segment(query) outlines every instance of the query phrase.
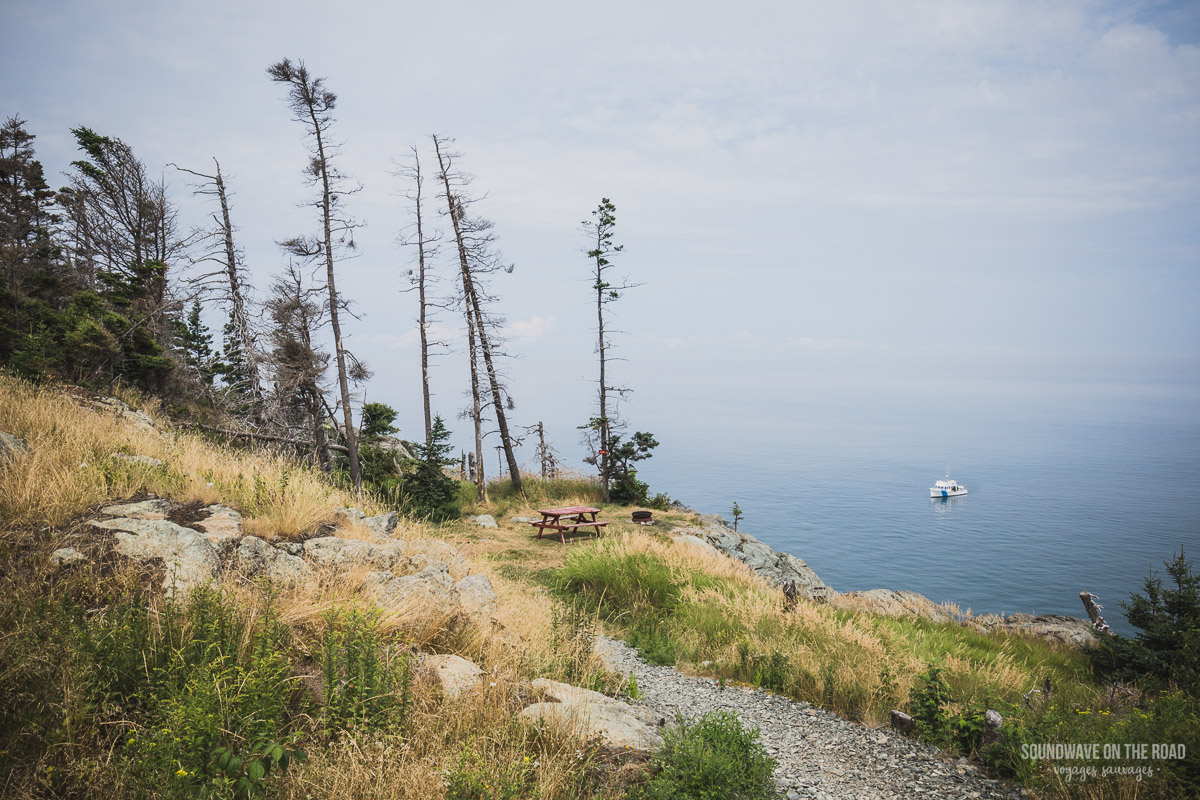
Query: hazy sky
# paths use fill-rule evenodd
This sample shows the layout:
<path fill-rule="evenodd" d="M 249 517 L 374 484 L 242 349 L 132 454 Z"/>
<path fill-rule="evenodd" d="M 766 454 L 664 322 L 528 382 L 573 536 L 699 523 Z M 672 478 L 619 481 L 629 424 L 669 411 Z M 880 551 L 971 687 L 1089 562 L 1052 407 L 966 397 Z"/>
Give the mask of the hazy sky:
<path fill-rule="evenodd" d="M 619 270 L 643 285 L 615 306 L 624 335 L 617 379 L 637 389 L 627 410 L 636 427 L 654 429 L 696 396 L 731 415 L 830 380 L 872 387 L 881 379 L 956 374 L 1119 381 L 1134 377 L 1195 382 L 1200 375 L 1200 5 L 1194 2 L 815 2 L 495 3 L 37 2 L 4 0 L 0 7 L 1 113 L 24 116 L 54 186 L 76 156 L 69 128 L 82 124 L 125 141 L 154 168 L 173 162 L 204 171 L 218 157 L 235 192 L 233 212 L 248 266 L 261 288 L 284 261 L 274 242 L 314 229 L 304 208 L 302 133 L 264 69 L 284 56 L 302 60 L 339 95 L 336 134 L 344 143 L 340 167 L 364 185 L 348 206 L 363 223 L 360 257 L 341 266 L 340 285 L 364 317 L 346 323 L 350 346 L 376 370 L 366 394 L 400 408 L 404 435 L 418 436 L 420 423 L 414 296 L 400 293 L 411 255 L 394 244 L 408 217 L 403 185 L 388 173 L 413 142 L 426 149 L 430 132 L 454 137 L 506 257 L 517 269 L 495 281 L 519 360 L 509 366 L 521 425 L 545 418 L 567 450 L 590 412 L 594 333 L 581 222 L 605 195 L 618 205 Z M 437 407 L 449 418 L 463 405 L 466 359 L 460 350 L 437 362 Z M 168 170 L 167 176 L 188 220 L 200 221 L 206 207 Z"/>

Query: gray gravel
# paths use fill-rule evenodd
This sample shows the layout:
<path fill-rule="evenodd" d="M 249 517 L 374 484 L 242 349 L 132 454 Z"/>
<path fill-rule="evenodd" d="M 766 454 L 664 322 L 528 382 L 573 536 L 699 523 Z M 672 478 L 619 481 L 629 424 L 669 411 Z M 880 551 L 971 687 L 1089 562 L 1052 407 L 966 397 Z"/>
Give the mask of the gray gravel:
<path fill-rule="evenodd" d="M 604 640 L 610 665 L 635 674 L 640 695 L 639 703 L 670 719 L 680 712 L 690 720 L 712 711 L 734 712 L 745 726 L 761 730 L 761 742 L 778 764 L 776 780 L 781 796 L 791 800 L 890 800 L 894 798 L 1022 798 L 1029 795 L 1019 788 L 989 779 L 963 759 L 950 759 L 933 748 L 886 729 L 872 729 L 846 720 L 806 703 L 750 688 L 721 687 L 716 680 L 686 676 L 672 668 L 651 666 L 642 661 L 633 649 L 615 640 Z"/>

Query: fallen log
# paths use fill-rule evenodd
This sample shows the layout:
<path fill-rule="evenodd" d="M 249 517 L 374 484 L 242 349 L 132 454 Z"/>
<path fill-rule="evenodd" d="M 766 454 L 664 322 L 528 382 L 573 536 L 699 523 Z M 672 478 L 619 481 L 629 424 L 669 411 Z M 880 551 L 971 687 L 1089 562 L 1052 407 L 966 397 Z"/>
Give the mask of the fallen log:
<path fill-rule="evenodd" d="M 200 424 L 194 426 L 203 430 L 227 436 L 231 438 L 248 438 L 268 442 L 286 444 L 311 450 L 317 449 L 316 445 L 309 441 L 292 439 L 284 437 L 266 434 L 244 431 L 237 431 Z M 328 449 L 344 453 L 349 453 L 349 449 L 345 446 L 332 443 L 325 444 Z"/>

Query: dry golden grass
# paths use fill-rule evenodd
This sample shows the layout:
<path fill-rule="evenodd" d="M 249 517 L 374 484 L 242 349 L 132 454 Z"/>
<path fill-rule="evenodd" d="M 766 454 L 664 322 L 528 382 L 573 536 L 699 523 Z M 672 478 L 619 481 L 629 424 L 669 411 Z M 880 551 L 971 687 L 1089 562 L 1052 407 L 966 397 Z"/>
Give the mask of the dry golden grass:
<path fill-rule="evenodd" d="M 803 601 L 791 610 L 784 605 L 781 593 L 739 562 L 679 541 L 634 531 L 608 538 L 598 547 L 610 558 L 613 570 L 628 556 L 646 556 L 668 566 L 681 590 L 679 600 L 663 624 L 686 666 L 721 678 L 747 677 L 747 661 L 761 666 L 776 652 L 782 654 L 790 690 L 806 699 L 871 724 L 882 724 L 891 708 L 903 707 L 931 661 L 939 664 L 963 705 L 984 698 L 1016 697 L 1055 667 L 1037 663 L 1038 653 L 1053 655 L 1056 651 L 1044 644 L 1032 656 L 1028 638 L 983 634 L 952 623 L 939 624 L 868 614 L 851 603 L 836 605 Z"/>
<path fill-rule="evenodd" d="M 92 407 L 53 388 L 36 386 L 0 371 L 0 429 L 29 441 L 30 450 L 18 459 L 0 467 L 0 517 L 13 526 L 59 527 L 96 505 L 145 492 L 180 501 L 225 502 L 237 507 L 247 516 L 246 531 L 270 538 L 291 538 L 308 531 L 331 519 L 336 508 L 355 504 L 372 514 L 379 511 L 372 502 L 332 487 L 322 475 L 284 455 L 265 451 L 248 452 L 218 445 L 192 434 L 175 432 L 164 426 L 150 431 L 105 409 Z M 163 467 L 140 466 L 111 458 L 113 452 L 162 459 Z"/>

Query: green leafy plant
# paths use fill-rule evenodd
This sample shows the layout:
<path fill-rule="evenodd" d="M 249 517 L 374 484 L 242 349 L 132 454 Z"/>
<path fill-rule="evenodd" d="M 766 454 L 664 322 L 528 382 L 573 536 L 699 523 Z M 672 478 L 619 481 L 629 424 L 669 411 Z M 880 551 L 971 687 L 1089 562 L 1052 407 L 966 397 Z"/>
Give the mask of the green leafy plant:
<path fill-rule="evenodd" d="M 775 764 L 758 740 L 759 731 L 744 729 L 734 715 L 722 711 L 707 714 L 693 724 L 679 717 L 678 726 L 665 734 L 663 748 L 653 757 L 650 779 L 644 784 L 633 788 L 630 793 L 631 800 L 766 800 L 777 797 L 773 776 Z"/>
<path fill-rule="evenodd" d="M 403 729 L 411 704 L 411 664 L 407 652 L 394 653 L 384 647 L 381 638 L 378 614 L 371 615 L 355 610 L 346 612 L 334 609 L 325 615 L 326 630 L 319 660 L 323 682 L 323 699 L 322 720 L 327 735 L 332 736 L 343 730 L 368 729 L 396 733 Z"/>

